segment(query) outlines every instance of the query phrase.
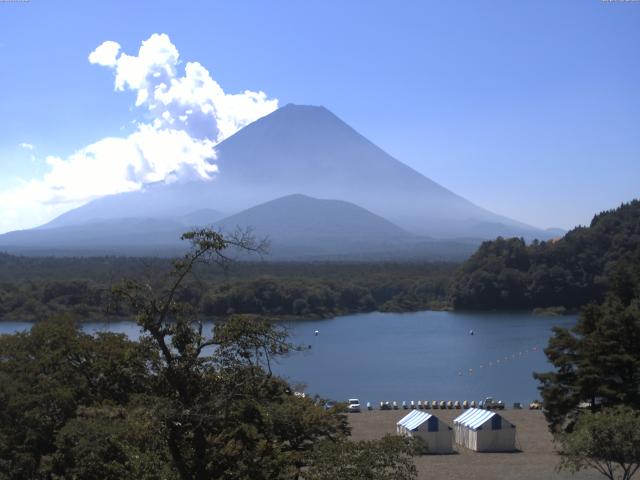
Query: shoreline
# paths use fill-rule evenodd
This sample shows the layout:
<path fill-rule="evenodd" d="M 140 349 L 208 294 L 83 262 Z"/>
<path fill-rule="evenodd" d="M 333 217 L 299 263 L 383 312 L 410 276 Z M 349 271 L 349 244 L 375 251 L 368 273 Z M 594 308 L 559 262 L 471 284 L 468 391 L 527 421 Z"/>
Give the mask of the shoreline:
<path fill-rule="evenodd" d="M 410 309 L 382 309 L 346 311 L 323 315 L 319 314 L 313 314 L 300 316 L 296 315 L 277 315 L 261 313 L 235 313 L 229 315 L 248 315 L 261 317 L 270 322 L 296 322 L 330 320 L 341 317 L 357 315 L 364 315 L 376 313 L 385 314 L 407 314 L 425 312 L 447 312 L 464 315 L 469 314 L 485 314 L 516 315 L 529 314 L 542 317 L 563 317 L 574 316 L 580 313 L 580 309 L 564 309 L 560 314 L 555 307 L 514 310 L 489 309 L 481 310 L 455 309 L 448 305 L 436 305 L 424 308 Z M 84 320 L 78 320 L 78 324 L 95 323 L 135 322 L 132 317 L 93 313 L 91 318 Z M 11 313 L 9 316 L 0 318 L 0 323 L 16 323 L 35 324 L 45 320 L 41 318 L 36 319 L 31 317 L 24 319 L 11 318 Z M 229 316 L 203 316 L 201 321 L 214 323 L 223 321 Z M 69 311 L 67 312 L 59 312 L 55 314 L 69 314 L 73 316 L 84 316 L 76 312 Z"/>

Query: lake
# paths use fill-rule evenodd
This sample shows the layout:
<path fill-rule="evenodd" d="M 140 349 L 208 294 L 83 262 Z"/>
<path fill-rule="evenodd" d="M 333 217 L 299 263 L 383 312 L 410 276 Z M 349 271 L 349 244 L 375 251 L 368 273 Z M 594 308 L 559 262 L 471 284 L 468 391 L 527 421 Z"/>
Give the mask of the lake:
<path fill-rule="evenodd" d="M 479 400 L 487 396 L 503 400 L 509 405 L 515 401 L 527 403 L 538 397 L 537 384 L 532 377 L 532 371 L 548 371 L 550 367 L 543 352 L 554 326 L 570 327 L 576 323 L 576 316 L 552 317 L 538 316 L 528 313 L 464 313 L 426 311 L 411 313 L 375 313 L 342 316 L 331 319 L 288 322 L 281 322 L 290 332 L 293 342 L 312 348 L 280 360 L 275 370 L 294 384 L 305 383 L 307 392 L 338 400 L 354 397 L 377 404 L 380 400 Z M 138 327 L 132 322 L 88 323 L 82 326 L 88 333 L 106 329 L 136 338 L 139 334 Z M 0 322 L 0 333 L 10 333 L 29 328 L 31 324 L 18 322 Z"/>

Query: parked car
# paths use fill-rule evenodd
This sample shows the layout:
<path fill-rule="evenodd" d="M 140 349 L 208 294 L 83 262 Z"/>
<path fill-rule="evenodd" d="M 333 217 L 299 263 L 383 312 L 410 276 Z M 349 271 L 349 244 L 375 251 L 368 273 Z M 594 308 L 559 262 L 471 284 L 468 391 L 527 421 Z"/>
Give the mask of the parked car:
<path fill-rule="evenodd" d="M 391 405 L 388 401 L 382 402 L 381 400 L 380 405 L 380 409 L 383 410 L 391 410 Z"/>
<path fill-rule="evenodd" d="M 469 408 L 469 404 L 468 400 L 464 400 L 462 404 L 462 406 L 464 409 L 468 409 Z"/>
<path fill-rule="evenodd" d="M 442 409 L 446 409 L 446 402 L 443 400 L 439 402 L 439 408 Z"/>
<path fill-rule="evenodd" d="M 431 407 L 431 403 L 427 400 L 426 399 L 423 403 L 424 410 L 425 409 L 430 409 Z"/>
<path fill-rule="evenodd" d="M 535 400 L 529 404 L 529 409 L 534 410 L 538 410 L 542 409 L 542 405 L 540 401 L 536 400 Z"/>
<path fill-rule="evenodd" d="M 361 411 L 361 408 L 359 399 L 352 398 L 354 399 L 348 399 L 348 411 L 352 413 L 359 412 Z"/>
<path fill-rule="evenodd" d="M 522 409 L 522 406 L 521 402 L 514 402 L 513 405 L 513 409 Z"/>
<path fill-rule="evenodd" d="M 492 397 L 486 397 L 484 400 L 479 403 L 478 408 L 480 408 L 488 410 L 495 409 L 497 406 L 497 404 Z"/>
<path fill-rule="evenodd" d="M 500 410 L 504 410 L 505 406 L 503 401 L 499 400 L 494 404 L 494 408 Z"/>
<path fill-rule="evenodd" d="M 461 409 L 461 406 L 460 401 L 456 400 L 454 403 L 454 408 L 457 409 Z"/>

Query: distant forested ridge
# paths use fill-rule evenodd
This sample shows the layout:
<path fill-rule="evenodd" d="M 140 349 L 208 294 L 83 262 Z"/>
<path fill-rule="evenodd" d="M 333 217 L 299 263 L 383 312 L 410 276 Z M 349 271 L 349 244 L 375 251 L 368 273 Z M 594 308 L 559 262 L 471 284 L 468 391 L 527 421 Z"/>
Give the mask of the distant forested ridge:
<path fill-rule="evenodd" d="M 213 318 L 236 314 L 255 314 L 276 317 L 316 318 L 379 310 L 400 312 L 430 309 L 528 309 L 558 307 L 574 310 L 590 302 L 601 302 L 616 270 L 635 255 L 640 255 L 640 201 L 635 200 L 616 209 L 596 215 L 589 226 L 575 228 L 559 240 L 526 244 L 522 238 L 499 239 L 484 243 L 465 264 L 417 262 L 236 262 L 228 273 L 204 267 L 194 268 L 194 278 L 181 287 L 180 299 L 189 302 L 202 317 Z M 170 265 L 170 260 L 161 258 L 101 257 L 78 258 L 14 256 L 0 253 L 0 320 L 38 321 L 60 313 L 70 313 L 83 321 L 98 320 L 111 317 L 131 318 L 131 311 L 113 300 L 111 287 L 124 278 L 152 281 Z"/>
<path fill-rule="evenodd" d="M 403 312 L 447 307 L 447 287 L 458 264 L 444 263 L 352 263 L 328 262 L 306 263 L 284 262 L 238 262 L 226 274 L 211 268 L 196 268 L 194 277 L 181 288 L 180 299 L 189 302 L 203 318 L 224 317 L 234 313 L 267 315 L 277 317 L 319 318 L 377 310 Z M 125 277 L 151 282 L 171 263 L 167 259 L 155 258 L 101 257 L 88 258 L 22 257 L 0 254 L 0 320 L 37 321 L 62 313 L 69 313 L 82 321 L 99 320 L 109 318 L 131 318 L 132 312 L 112 298 L 111 287 Z"/>
<path fill-rule="evenodd" d="M 500 237 L 494 241 L 484 242 L 475 254 L 458 269 L 449 288 L 451 303 L 455 309 L 527 309 L 559 306 L 574 310 L 591 302 L 602 302 L 613 274 L 622 265 L 640 252 L 640 200 L 635 200 L 610 211 L 606 211 L 595 216 L 588 227 L 576 227 L 559 240 L 543 242 L 535 241 L 529 245 L 519 238 L 504 239 Z"/>

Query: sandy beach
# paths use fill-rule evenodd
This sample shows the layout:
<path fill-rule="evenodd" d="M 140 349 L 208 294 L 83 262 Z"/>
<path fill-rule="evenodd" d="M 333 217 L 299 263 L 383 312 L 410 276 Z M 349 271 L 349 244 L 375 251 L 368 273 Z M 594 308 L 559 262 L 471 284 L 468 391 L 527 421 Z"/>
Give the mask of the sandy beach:
<path fill-rule="evenodd" d="M 549 432 L 542 412 L 526 410 L 504 410 L 499 413 L 517 427 L 516 445 L 519 451 L 512 453 L 476 453 L 454 443 L 455 453 L 450 455 L 427 455 L 415 458 L 419 473 L 418 479 L 442 479 L 453 480 L 462 479 L 493 480 L 503 478 L 523 480 L 572 479 L 586 480 L 603 478 L 595 471 L 584 471 L 573 475 L 566 471 L 557 472 L 556 468 L 560 460 L 555 452 L 551 436 Z M 375 410 L 349 414 L 349 418 L 352 429 L 353 440 L 367 440 L 379 438 L 388 433 L 395 433 L 395 423 L 409 412 L 405 410 L 389 411 Z M 461 414 L 461 410 L 428 410 L 451 426 L 454 418 Z"/>

